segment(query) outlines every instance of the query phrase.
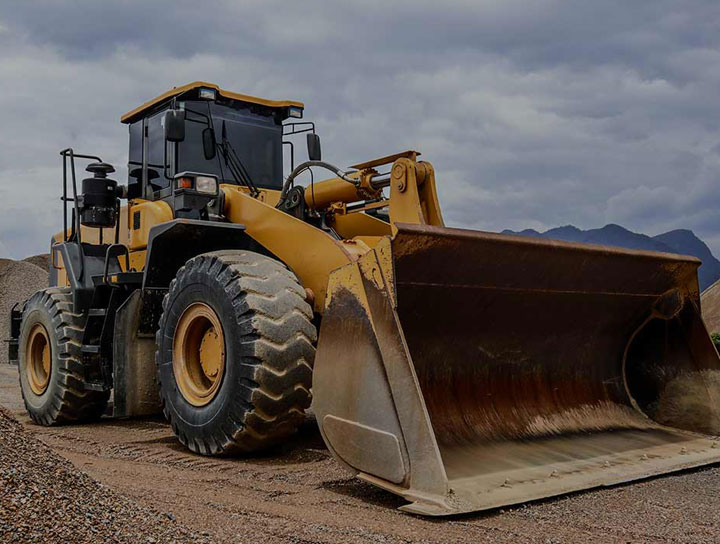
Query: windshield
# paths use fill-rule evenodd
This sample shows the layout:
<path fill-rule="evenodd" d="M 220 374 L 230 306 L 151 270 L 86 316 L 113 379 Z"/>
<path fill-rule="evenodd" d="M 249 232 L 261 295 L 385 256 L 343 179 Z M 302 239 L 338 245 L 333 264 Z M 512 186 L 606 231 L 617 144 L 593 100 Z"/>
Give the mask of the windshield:
<path fill-rule="evenodd" d="M 202 141 L 202 130 L 208 127 L 209 114 L 212 113 L 212 123 L 218 143 L 222 142 L 222 127 L 224 122 L 227 139 L 239 157 L 255 185 L 259 187 L 280 189 L 282 185 L 282 126 L 274 117 L 251 112 L 249 108 L 243 108 L 236 105 L 225 105 L 204 101 L 188 101 L 184 103 L 186 111 L 186 132 L 184 141 L 178 142 L 176 172 L 191 171 L 217 175 L 220 182 L 238 184 L 219 152 L 213 159 L 208 160 L 204 157 Z"/>

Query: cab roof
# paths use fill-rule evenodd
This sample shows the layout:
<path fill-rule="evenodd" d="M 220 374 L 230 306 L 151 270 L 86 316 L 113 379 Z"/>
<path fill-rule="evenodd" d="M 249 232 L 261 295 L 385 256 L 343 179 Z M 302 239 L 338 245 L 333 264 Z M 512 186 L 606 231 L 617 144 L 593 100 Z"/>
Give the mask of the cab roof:
<path fill-rule="evenodd" d="M 214 89 L 218 95 L 231 100 L 264 106 L 275 109 L 287 108 L 291 106 L 305 108 L 302 102 L 291 100 L 271 100 L 237 93 L 221 89 L 216 85 L 211 83 L 200 81 L 196 81 L 188 84 L 176 87 L 146 102 L 140 106 L 128 112 L 121 117 L 121 123 L 131 123 L 142 117 L 157 105 L 177 96 L 202 88 Z"/>

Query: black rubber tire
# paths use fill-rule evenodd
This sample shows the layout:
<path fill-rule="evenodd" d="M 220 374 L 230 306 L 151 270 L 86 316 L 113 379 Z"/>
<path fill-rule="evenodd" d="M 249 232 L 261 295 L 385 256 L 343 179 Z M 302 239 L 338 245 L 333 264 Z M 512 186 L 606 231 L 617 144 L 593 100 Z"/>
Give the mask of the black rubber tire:
<path fill-rule="evenodd" d="M 156 358 L 163 411 L 180 441 L 192 451 L 206 455 L 259 451 L 275 444 L 295 432 L 304 419 L 303 411 L 311 404 L 312 367 L 317 336 L 312 309 L 305 299 L 305 291 L 294 274 L 278 261 L 250 251 L 218 251 L 200 255 L 188 261 L 177 273 L 163 301 L 163 312 L 159 323 Z M 178 388 L 172 365 L 173 338 L 176 326 L 185 308 L 196 302 L 206 303 L 217 315 L 224 330 L 226 359 L 224 375 L 216 395 L 207 405 L 199 407 L 188 403 Z"/>
<path fill-rule="evenodd" d="M 90 421 L 99 419 L 105 411 L 110 392 L 85 391 L 85 369 L 82 362 L 81 345 L 85 319 L 83 315 L 72 313 L 72 296 L 69 288 L 48 288 L 34 294 L 25 304 L 19 339 L 19 372 L 21 391 L 26 408 L 32 420 L 38 424 L 48 426 L 58 424 Z M 49 384 L 40 396 L 31 390 L 28 380 L 26 369 L 27 360 L 26 351 L 27 337 L 36 323 L 42 323 L 48 335 L 51 353 L 51 366 Z"/>

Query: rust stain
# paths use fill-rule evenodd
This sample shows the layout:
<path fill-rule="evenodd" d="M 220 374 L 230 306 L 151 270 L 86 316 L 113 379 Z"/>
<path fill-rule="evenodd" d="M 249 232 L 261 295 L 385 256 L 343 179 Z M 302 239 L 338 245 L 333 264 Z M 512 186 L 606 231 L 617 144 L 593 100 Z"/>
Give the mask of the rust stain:
<path fill-rule="evenodd" d="M 677 329 L 651 332 L 660 344 L 689 326 L 679 315 L 682 308 L 692 311 L 692 305 L 682 304 L 691 289 L 697 266 L 696 259 L 667 254 L 523 238 L 434 227 L 401 225 L 393 242 L 393 251 L 398 313 L 438 441 L 446 445 L 521 440 L 573 433 L 589 433 L 611 429 L 641 429 L 656 426 L 628 395 L 623 364 L 625 348 L 637 327 L 652 315 L 678 321 Z M 686 347 L 663 360 L 667 366 L 692 357 Z"/>

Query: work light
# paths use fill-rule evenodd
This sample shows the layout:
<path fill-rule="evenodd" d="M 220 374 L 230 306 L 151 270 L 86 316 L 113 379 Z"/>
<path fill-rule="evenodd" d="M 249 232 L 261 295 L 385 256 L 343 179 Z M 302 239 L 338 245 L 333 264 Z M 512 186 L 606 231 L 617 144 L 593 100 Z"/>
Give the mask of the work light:
<path fill-rule="evenodd" d="M 176 190 L 188 190 L 195 193 L 199 193 L 209 195 L 216 195 L 218 192 L 218 185 L 216 177 L 204 174 L 198 174 L 191 172 L 183 172 L 175 175 L 175 186 Z"/>
<path fill-rule="evenodd" d="M 216 178 L 208 176 L 199 176 L 195 178 L 195 190 L 201 193 L 216 194 L 217 192 L 217 182 Z"/>
<path fill-rule="evenodd" d="M 215 100 L 216 96 L 216 92 L 215 89 L 205 88 L 200 88 L 198 92 L 198 97 L 201 99 L 211 100 Z"/>

